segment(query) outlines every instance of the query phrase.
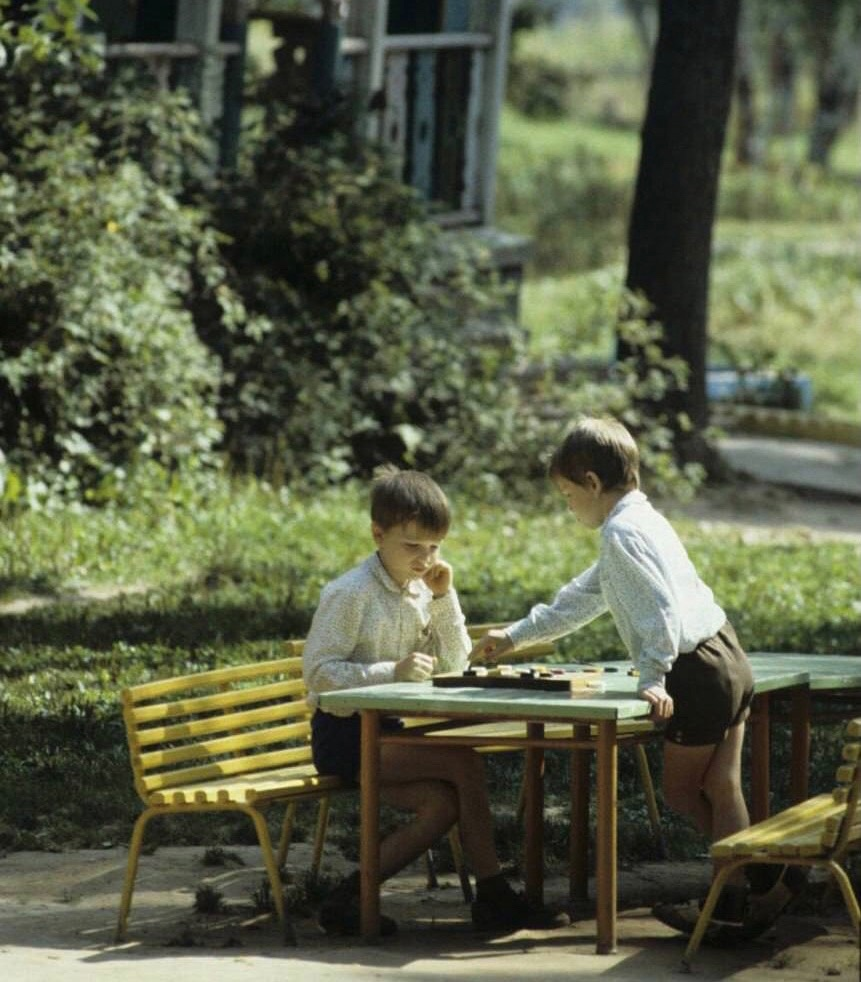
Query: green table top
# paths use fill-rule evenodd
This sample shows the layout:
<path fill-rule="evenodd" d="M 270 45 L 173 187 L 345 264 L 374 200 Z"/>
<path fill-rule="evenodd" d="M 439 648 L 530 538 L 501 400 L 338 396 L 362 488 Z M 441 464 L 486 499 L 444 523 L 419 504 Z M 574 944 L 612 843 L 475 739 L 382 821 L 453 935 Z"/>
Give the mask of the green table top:
<path fill-rule="evenodd" d="M 493 688 L 455 687 L 435 688 L 431 682 L 384 684 L 323 693 L 319 696 L 321 709 L 361 710 L 369 709 L 408 715 L 455 715 L 465 714 L 508 719 L 594 721 L 606 719 L 628 719 L 648 716 L 649 704 L 636 696 L 636 679 L 621 675 L 605 680 L 605 690 L 588 695 L 562 693 L 551 691 Z"/>
<path fill-rule="evenodd" d="M 511 719 L 593 721 L 605 719 L 629 719 L 648 716 L 649 704 L 636 696 L 636 678 L 628 675 L 629 661 L 600 662 L 604 669 L 604 691 L 585 695 L 533 690 L 463 687 L 434 688 L 430 681 L 419 683 L 392 683 L 328 692 L 320 695 L 320 707 L 325 710 L 371 710 L 412 715 L 459 715 L 463 714 Z M 849 656 L 754 652 L 750 657 L 757 692 L 770 692 L 805 684 L 818 691 L 861 687 L 861 657 Z"/>
<path fill-rule="evenodd" d="M 808 676 L 803 680 L 813 691 L 823 691 L 847 688 L 861 688 L 861 657 L 835 654 L 829 655 L 797 653 L 754 652 L 749 654 L 750 660 L 757 683 L 760 676 L 777 675 L 784 673 L 800 672 Z"/>

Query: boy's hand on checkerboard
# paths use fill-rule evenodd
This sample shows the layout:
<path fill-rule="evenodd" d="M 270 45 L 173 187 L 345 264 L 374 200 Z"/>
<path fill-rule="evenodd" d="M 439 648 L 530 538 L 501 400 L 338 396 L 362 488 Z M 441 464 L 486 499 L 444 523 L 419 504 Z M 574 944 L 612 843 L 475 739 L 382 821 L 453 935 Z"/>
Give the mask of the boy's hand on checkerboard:
<path fill-rule="evenodd" d="M 396 663 L 394 671 L 395 681 L 402 682 L 424 681 L 430 678 L 435 668 L 436 659 L 432 656 L 419 652 L 413 652 Z"/>
<path fill-rule="evenodd" d="M 502 629 L 491 629 L 481 638 L 475 642 L 469 656 L 469 660 L 480 659 L 495 661 L 513 650 L 514 646 L 511 640 Z"/>

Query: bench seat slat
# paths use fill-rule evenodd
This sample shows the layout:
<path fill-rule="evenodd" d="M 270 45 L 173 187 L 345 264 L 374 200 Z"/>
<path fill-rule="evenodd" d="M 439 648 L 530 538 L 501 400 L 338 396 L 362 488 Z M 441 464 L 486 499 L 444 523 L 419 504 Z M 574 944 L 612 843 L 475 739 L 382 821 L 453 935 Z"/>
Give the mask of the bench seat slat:
<path fill-rule="evenodd" d="M 711 850 L 713 858 L 737 857 L 748 853 L 761 852 L 776 853 L 782 846 L 789 850 L 786 854 L 795 854 L 794 849 L 809 849 L 811 836 L 815 837 L 816 846 L 820 849 L 820 842 L 826 819 L 830 816 L 843 814 L 844 806 L 834 801 L 832 794 L 824 793 L 787 809 L 747 829 L 742 830 L 713 844 Z"/>
<path fill-rule="evenodd" d="M 239 803 L 243 804 L 283 797 L 300 797 L 304 793 L 315 796 L 325 791 L 334 791 L 347 787 L 339 778 L 319 775 L 313 765 L 309 763 L 245 775 L 241 775 L 200 783 L 189 783 L 153 792 L 148 797 L 148 803 L 152 805 L 214 804 Z"/>
<path fill-rule="evenodd" d="M 143 778 L 143 787 L 147 794 L 155 790 L 173 787 L 191 783 L 205 783 L 232 775 L 251 774 L 276 768 L 308 763 L 311 755 L 310 747 L 299 747 L 290 749 L 274 751 L 267 753 L 251 754 L 240 757 L 233 757 L 199 766 L 164 772 L 146 774 Z"/>

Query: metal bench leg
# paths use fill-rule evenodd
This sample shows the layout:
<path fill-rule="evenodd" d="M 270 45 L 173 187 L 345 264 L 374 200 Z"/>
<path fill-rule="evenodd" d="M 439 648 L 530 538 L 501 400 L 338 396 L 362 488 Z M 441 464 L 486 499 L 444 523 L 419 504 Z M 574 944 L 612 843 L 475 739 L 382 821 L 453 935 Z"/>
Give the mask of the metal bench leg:
<path fill-rule="evenodd" d="M 285 944 L 296 945 L 297 941 L 291 917 L 284 900 L 284 894 L 282 882 L 272 846 L 265 817 L 262 813 L 250 807 L 242 809 L 251 817 L 255 827 L 265 866 L 270 885 L 272 897 L 276 912 L 283 931 Z"/>
<path fill-rule="evenodd" d="M 742 861 L 724 865 L 720 867 L 713 881 L 692 935 L 682 958 L 682 970 L 689 973 L 692 969 L 692 960 L 698 949 L 709 923 L 723 888 L 732 872 L 744 864 Z"/>
<path fill-rule="evenodd" d="M 311 867 L 311 873 L 313 880 L 318 877 L 321 865 L 329 818 L 330 798 L 327 794 L 319 803 Z"/>
<path fill-rule="evenodd" d="M 126 873 L 122 893 L 115 938 L 117 942 L 125 940 L 128 919 L 136 877 L 145 828 L 151 818 L 158 813 L 152 809 L 146 809 L 136 820 L 130 842 Z"/>
<path fill-rule="evenodd" d="M 292 836 L 297 806 L 298 802 L 294 801 L 288 804 L 286 808 L 280 837 L 276 862 L 279 869 L 283 867 L 286 862 L 292 840 Z"/>
<path fill-rule="evenodd" d="M 466 867 L 458 825 L 456 824 L 449 830 L 448 838 L 456 871 L 458 875 L 464 899 L 467 904 L 471 904 L 474 899 L 472 884 Z"/>

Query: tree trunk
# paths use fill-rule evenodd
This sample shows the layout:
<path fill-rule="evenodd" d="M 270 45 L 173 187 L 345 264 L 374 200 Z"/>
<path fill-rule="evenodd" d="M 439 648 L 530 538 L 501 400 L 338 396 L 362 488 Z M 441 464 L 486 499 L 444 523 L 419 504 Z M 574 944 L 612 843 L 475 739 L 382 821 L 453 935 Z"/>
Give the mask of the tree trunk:
<path fill-rule="evenodd" d="M 642 139 L 640 163 L 629 226 L 627 288 L 645 297 L 651 306 L 651 318 L 663 326 L 663 349 L 668 356 L 680 356 L 689 366 L 688 390 L 669 392 L 660 406 L 677 425 L 678 447 L 683 458 L 704 454 L 702 440 L 682 438 L 681 414 L 687 414 L 697 433 L 708 423 L 705 381 L 709 268 L 720 166 L 733 85 L 734 59 L 740 0 L 661 0 L 659 30 Z"/>

